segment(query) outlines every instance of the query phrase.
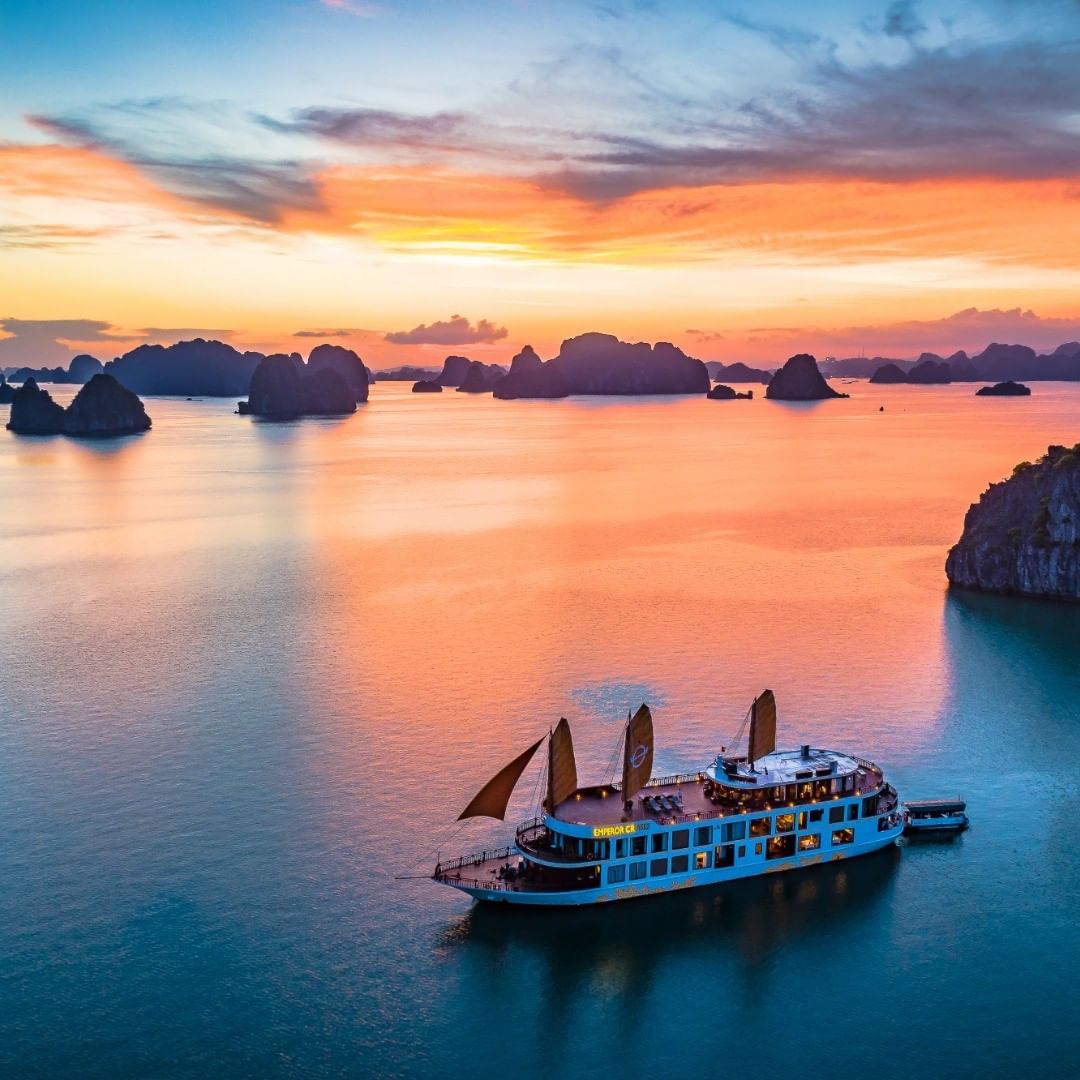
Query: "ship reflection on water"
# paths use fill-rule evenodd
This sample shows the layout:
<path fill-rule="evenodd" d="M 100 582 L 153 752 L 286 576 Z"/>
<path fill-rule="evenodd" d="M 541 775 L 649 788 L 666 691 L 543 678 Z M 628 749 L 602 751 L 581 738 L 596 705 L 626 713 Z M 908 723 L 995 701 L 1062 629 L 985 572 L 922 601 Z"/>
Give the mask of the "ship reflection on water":
<path fill-rule="evenodd" d="M 843 924 L 846 934 L 857 938 L 861 921 L 887 918 L 901 850 L 894 847 L 856 860 L 741 880 L 714 887 L 679 891 L 623 903 L 573 909 L 512 908 L 495 904 L 476 904 L 441 933 L 437 952 L 469 963 L 471 993 L 497 998 L 506 993 L 521 994 L 520 973 L 535 972 L 536 984 L 528 988 L 550 1002 L 559 1001 L 572 1010 L 575 994 L 616 996 L 626 1001 L 649 997 L 661 973 L 688 960 L 740 975 L 738 989 L 755 996 L 768 994 L 772 960 L 794 944 L 810 951 L 835 940 L 837 927 Z"/>

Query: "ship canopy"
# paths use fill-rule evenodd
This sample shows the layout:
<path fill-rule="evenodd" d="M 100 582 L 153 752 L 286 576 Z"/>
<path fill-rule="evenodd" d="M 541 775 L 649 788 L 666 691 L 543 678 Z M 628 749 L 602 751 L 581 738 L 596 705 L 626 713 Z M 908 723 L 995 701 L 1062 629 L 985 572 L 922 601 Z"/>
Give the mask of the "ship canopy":
<path fill-rule="evenodd" d="M 547 806 L 549 812 L 553 812 L 560 803 L 569 798 L 577 791 L 577 780 L 576 763 L 571 732 L 568 720 L 564 716 L 551 734 L 549 745 L 548 790 Z"/>
<path fill-rule="evenodd" d="M 753 701 L 750 729 L 748 759 L 751 764 L 775 750 L 776 746 L 776 706 L 774 694 L 771 690 L 767 689 Z"/>
<path fill-rule="evenodd" d="M 521 775 L 544 740 L 541 738 L 503 768 L 483 786 L 460 815 L 458 820 L 479 816 L 485 816 L 504 820 L 509 799 Z"/>
<path fill-rule="evenodd" d="M 647 705 L 643 703 L 635 714 L 628 720 L 625 732 L 625 740 L 622 776 L 622 797 L 625 803 L 631 801 L 635 794 L 648 783 L 651 777 L 654 753 L 654 737 L 651 713 Z"/>

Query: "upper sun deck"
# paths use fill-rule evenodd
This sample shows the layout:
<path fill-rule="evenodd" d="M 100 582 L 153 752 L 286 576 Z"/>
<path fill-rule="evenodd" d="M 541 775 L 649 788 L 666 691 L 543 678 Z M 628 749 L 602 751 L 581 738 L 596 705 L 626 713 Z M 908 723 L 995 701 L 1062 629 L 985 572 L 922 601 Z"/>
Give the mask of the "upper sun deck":
<path fill-rule="evenodd" d="M 741 790 L 750 790 L 781 785 L 796 784 L 830 778 L 841 778 L 854 775 L 861 765 L 855 758 L 835 751 L 804 746 L 800 749 L 773 751 L 751 764 L 744 758 L 732 758 L 721 755 L 705 770 L 706 777 L 716 783 Z"/>
<path fill-rule="evenodd" d="M 619 785 L 583 788 L 557 806 L 551 819 L 573 825 L 598 826 L 616 825 L 628 821 L 650 821 L 661 824 L 723 817 L 791 803 L 799 805 L 855 795 L 869 795 L 884 784 L 883 774 L 875 764 L 833 751 L 809 749 L 810 758 L 804 757 L 804 750 L 776 751 L 758 760 L 752 774 L 742 758 L 734 775 L 712 765 L 705 771 L 652 780 L 634 799 L 632 811 L 626 812 Z"/>

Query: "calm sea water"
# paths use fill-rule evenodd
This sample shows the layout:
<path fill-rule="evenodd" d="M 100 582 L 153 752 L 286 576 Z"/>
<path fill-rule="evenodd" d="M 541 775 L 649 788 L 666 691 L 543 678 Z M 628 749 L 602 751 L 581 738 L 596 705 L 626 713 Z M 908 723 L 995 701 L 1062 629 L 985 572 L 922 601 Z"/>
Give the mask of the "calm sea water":
<path fill-rule="evenodd" d="M 96 443 L 0 438 L 0 1072 L 16 1077 L 601 1076 L 846 1075 L 945 1079 L 1074 1075 L 1080 1050 L 1080 852 L 1076 823 L 1080 750 L 1080 608 L 947 594 L 941 567 L 970 501 L 1019 461 L 1080 437 L 1080 386 L 1037 384 L 1030 400 L 975 399 L 971 387 L 850 387 L 852 400 L 807 406 L 677 399 L 503 402 L 382 384 L 354 418 L 273 425 L 231 415 L 232 402 L 148 400 L 155 427 L 147 437 Z M 628 706 L 651 703 L 658 731 L 657 772 L 696 769 L 732 738 L 752 697 L 767 685 L 778 694 L 781 742 L 833 745 L 880 760 L 904 796 L 964 795 L 974 827 L 955 841 L 914 844 L 851 863 L 595 910 L 538 913 L 478 907 L 449 889 L 395 875 L 428 871 L 436 856 L 489 846 L 505 829 L 453 820 L 477 786 L 563 714 L 572 719 L 582 778 L 603 781 Z M 535 774 L 527 774 L 509 820 L 530 816 Z"/>

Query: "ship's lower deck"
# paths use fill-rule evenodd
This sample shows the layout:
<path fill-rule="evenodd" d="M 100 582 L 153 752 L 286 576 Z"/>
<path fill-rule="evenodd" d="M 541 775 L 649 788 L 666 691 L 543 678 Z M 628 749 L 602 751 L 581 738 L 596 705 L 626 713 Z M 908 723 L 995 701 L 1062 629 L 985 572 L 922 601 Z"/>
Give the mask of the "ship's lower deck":
<path fill-rule="evenodd" d="M 436 881 L 461 890 L 482 901 L 543 906 L 576 906 L 596 904 L 718 884 L 764 874 L 794 870 L 868 854 L 893 844 L 903 831 L 903 823 L 898 814 L 895 824 L 829 848 L 794 852 L 786 856 L 772 856 L 748 843 L 748 852 L 736 857 L 732 865 L 699 867 L 691 863 L 687 872 L 647 875 L 652 868 L 646 861 L 646 876 L 609 883 L 603 865 L 557 871 L 530 863 L 515 849 L 505 848 L 440 865 L 434 876 Z"/>

